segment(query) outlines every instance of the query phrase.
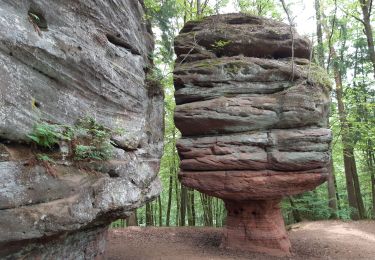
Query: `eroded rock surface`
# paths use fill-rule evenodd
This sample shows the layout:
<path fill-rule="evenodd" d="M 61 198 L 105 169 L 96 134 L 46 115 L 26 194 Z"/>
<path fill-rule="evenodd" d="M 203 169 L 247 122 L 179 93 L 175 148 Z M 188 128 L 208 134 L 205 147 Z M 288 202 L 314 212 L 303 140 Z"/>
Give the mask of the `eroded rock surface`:
<path fill-rule="evenodd" d="M 103 252 L 106 227 L 116 218 L 128 216 L 132 210 L 158 195 L 161 189 L 160 182 L 156 176 L 162 151 L 163 125 L 163 95 L 158 85 L 147 81 L 145 76 L 152 66 L 152 61 L 148 58 L 153 49 L 153 36 L 149 25 L 145 19 L 143 0 L 95 1 L 3 0 L 0 5 L 0 177 L 0 258 L 35 257 L 45 259 L 91 259 Z M 28 136 L 38 122 L 45 122 L 52 125 L 73 126 L 79 119 L 90 117 L 110 131 L 114 152 L 110 159 L 103 161 L 88 159 L 80 161 L 74 160 L 68 155 L 71 144 L 67 144 L 68 156 L 62 155 L 64 144 L 53 149 L 41 149 L 31 142 Z M 46 153 L 53 159 L 53 163 L 35 160 L 38 153 Z"/>
<path fill-rule="evenodd" d="M 288 255 L 291 250 L 278 204 L 283 196 L 294 195 L 314 188 L 326 180 L 328 164 L 330 160 L 331 133 L 327 126 L 330 84 L 324 72 L 306 59 L 310 56 L 311 47 L 308 40 L 294 32 L 295 46 L 294 58 L 292 58 L 292 37 L 288 25 L 262 18 L 240 14 L 230 14 L 208 17 L 198 22 L 188 22 L 175 40 L 175 50 L 178 55 L 174 72 L 175 95 L 176 99 L 175 122 L 182 135 L 177 145 L 181 161 L 180 179 L 184 185 L 223 199 L 228 211 L 227 229 L 223 243 L 224 247 L 237 248 L 268 253 L 276 255 Z"/>

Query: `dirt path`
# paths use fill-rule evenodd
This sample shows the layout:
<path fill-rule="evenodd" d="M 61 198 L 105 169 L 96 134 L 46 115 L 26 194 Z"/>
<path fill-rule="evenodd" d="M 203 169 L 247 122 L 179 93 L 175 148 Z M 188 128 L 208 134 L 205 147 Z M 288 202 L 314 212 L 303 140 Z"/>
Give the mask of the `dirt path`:
<path fill-rule="evenodd" d="M 124 259 L 134 260 L 181 259 L 196 260 L 253 259 L 280 259 L 257 254 L 252 254 L 244 252 L 223 250 L 219 247 L 221 239 L 222 229 L 216 228 L 185 227 L 183 228 L 149 228 L 133 227 L 122 229 L 112 229 L 109 234 L 107 256 L 108 260 L 117 260 Z M 354 259 L 375 259 L 375 221 L 344 222 L 340 221 L 322 221 L 318 222 L 309 222 L 293 225 L 288 233 L 291 240 L 293 253 L 293 257 L 285 259 Z"/>

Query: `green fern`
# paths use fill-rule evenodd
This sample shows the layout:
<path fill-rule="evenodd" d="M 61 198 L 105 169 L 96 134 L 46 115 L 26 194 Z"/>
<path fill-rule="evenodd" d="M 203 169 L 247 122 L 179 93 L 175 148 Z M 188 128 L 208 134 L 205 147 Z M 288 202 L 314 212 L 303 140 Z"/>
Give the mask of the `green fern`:
<path fill-rule="evenodd" d="M 55 145 L 61 140 L 69 140 L 69 137 L 65 135 L 60 132 L 58 126 L 56 125 L 49 124 L 45 122 L 41 122 L 36 124 L 33 129 L 33 132 L 27 136 L 30 140 L 34 142 L 39 146 L 46 148 L 51 148 Z"/>

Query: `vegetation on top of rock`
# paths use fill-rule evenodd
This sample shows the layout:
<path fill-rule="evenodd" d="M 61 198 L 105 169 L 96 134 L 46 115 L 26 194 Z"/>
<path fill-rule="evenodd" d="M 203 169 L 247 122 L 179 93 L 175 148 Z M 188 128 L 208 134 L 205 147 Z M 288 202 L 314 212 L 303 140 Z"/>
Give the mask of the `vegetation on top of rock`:
<path fill-rule="evenodd" d="M 318 85 L 326 87 L 331 90 L 332 90 L 332 83 L 329 76 L 325 70 L 321 67 L 318 65 L 314 63 L 311 63 L 310 73 L 309 78 L 309 80 L 312 80 L 318 84 Z"/>

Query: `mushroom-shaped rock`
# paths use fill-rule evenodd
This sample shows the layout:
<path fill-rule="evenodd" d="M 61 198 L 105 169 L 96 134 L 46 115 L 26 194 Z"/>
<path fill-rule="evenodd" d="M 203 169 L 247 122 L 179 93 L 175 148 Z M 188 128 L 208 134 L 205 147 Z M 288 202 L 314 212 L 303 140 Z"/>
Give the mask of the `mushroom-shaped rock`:
<path fill-rule="evenodd" d="M 292 58 L 292 36 L 288 25 L 263 18 L 241 14 L 228 14 L 208 17 L 198 22 L 188 22 L 177 37 L 175 43 L 175 50 L 178 56 L 174 72 L 175 95 L 176 101 L 175 122 L 182 135 L 177 147 L 181 161 L 179 178 L 184 185 L 224 200 L 228 214 L 225 233 L 222 246 L 279 255 L 290 255 L 290 247 L 279 205 L 282 197 L 301 193 L 313 189 L 325 181 L 328 171 L 327 166 L 330 160 L 331 133 L 327 126 L 329 103 L 330 83 L 322 69 L 311 63 L 306 58 L 310 56 L 311 47 L 309 41 L 293 31 L 294 45 L 294 54 Z"/>

